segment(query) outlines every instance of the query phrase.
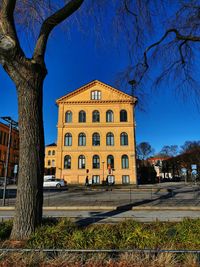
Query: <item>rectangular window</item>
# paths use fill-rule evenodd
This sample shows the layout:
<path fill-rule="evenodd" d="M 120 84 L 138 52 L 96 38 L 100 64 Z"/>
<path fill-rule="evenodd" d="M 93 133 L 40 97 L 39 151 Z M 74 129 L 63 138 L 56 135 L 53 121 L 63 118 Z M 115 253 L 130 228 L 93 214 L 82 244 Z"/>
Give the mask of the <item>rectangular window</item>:
<path fill-rule="evenodd" d="M 93 174 L 92 179 L 93 184 L 100 184 L 100 176 L 98 175 L 94 175 Z"/>
<path fill-rule="evenodd" d="M 91 94 L 91 99 L 94 100 L 100 100 L 101 98 L 101 91 L 95 90 L 97 91 L 92 91 Z"/>
<path fill-rule="evenodd" d="M 129 175 L 122 175 L 122 184 L 130 184 L 130 179 Z"/>

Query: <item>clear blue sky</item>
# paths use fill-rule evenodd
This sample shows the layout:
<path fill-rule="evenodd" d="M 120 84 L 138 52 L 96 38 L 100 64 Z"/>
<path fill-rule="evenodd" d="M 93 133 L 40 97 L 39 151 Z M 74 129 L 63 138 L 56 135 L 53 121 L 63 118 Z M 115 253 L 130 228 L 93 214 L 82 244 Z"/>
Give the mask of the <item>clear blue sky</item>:
<path fill-rule="evenodd" d="M 56 99 L 92 80 L 97 79 L 109 84 L 116 87 L 116 82 L 119 72 L 123 71 L 128 63 L 128 54 L 126 48 L 121 45 L 120 49 L 112 45 L 112 40 L 103 44 L 97 44 L 93 37 L 83 36 L 77 32 L 72 32 L 69 40 L 66 35 L 58 28 L 50 40 L 46 56 L 46 60 L 48 71 L 44 86 L 44 115 L 45 137 L 45 143 L 48 144 L 56 141 L 57 135 L 57 107 L 55 103 Z M 173 84 L 169 87 L 158 88 L 160 89 L 150 93 L 146 99 L 147 104 L 145 113 L 137 109 L 136 114 L 137 127 L 136 132 L 137 143 L 145 141 L 149 142 L 158 153 L 164 145 L 181 145 L 187 140 L 200 140 L 200 113 L 190 100 L 189 98 L 184 102 L 172 93 L 174 89 Z M 14 84 L 12 82 L 4 71 L 0 68 L 0 86 L 1 90 L 0 107 L 0 116 L 10 116 L 16 120 L 18 119 L 17 110 L 17 98 Z"/>

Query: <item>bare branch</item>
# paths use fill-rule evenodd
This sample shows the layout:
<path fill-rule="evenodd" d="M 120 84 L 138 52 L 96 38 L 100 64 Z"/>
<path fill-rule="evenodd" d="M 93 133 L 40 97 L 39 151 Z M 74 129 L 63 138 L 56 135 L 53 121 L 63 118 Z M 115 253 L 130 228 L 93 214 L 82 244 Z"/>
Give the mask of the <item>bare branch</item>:
<path fill-rule="evenodd" d="M 36 45 L 33 58 L 36 60 L 39 58 L 44 58 L 45 50 L 46 52 L 46 47 L 49 35 L 54 28 L 63 21 L 75 12 L 81 5 L 84 1 L 85 0 L 71 0 L 71 1 L 52 15 L 45 20 L 42 25 L 41 28 L 40 32 Z"/>

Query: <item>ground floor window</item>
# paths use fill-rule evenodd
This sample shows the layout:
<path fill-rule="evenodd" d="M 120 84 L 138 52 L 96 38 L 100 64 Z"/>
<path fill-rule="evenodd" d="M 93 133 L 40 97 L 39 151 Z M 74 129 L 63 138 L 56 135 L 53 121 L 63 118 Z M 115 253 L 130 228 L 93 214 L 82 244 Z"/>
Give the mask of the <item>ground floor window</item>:
<path fill-rule="evenodd" d="M 111 185 L 115 183 L 115 179 L 114 175 L 108 175 L 107 178 L 107 183 Z"/>
<path fill-rule="evenodd" d="M 98 175 L 94 175 L 93 174 L 92 179 L 93 184 L 100 184 L 100 176 Z"/>
<path fill-rule="evenodd" d="M 122 175 L 122 184 L 130 184 L 130 179 L 129 175 Z"/>

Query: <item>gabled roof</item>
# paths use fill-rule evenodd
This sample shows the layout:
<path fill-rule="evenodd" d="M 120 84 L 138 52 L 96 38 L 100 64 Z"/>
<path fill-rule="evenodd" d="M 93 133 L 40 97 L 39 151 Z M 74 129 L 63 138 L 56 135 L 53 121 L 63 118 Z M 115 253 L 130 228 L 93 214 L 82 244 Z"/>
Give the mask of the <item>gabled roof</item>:
<path fill-rule="evenodd" d="M 67 100 L 76 95 L 87 90 L 88 89 L 98 84 L 111 90 L 114 91 L 119 94 L 119 93 L 128 98 L 131 100 L 133 100 L 133 97 L 130 95 L 120 90 L 109 85 L 98 80 L 94 80 L 90 82 L 71 92 L 56 100 L 56 102 L 57 104 L 65 100 Z M 134 100 L 137 101 L 136 97 L 134 97 Z"/>

